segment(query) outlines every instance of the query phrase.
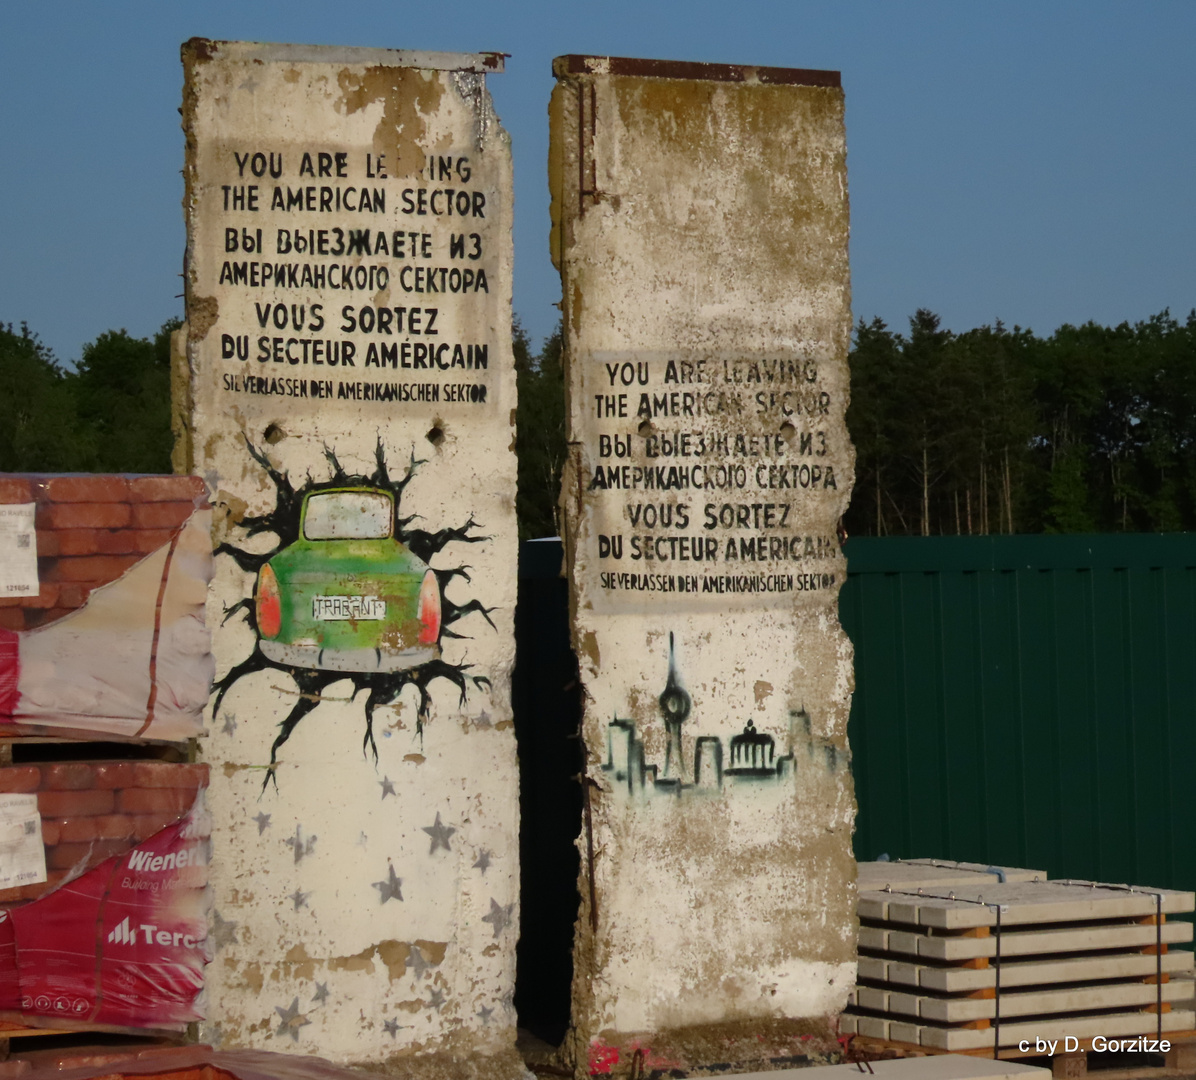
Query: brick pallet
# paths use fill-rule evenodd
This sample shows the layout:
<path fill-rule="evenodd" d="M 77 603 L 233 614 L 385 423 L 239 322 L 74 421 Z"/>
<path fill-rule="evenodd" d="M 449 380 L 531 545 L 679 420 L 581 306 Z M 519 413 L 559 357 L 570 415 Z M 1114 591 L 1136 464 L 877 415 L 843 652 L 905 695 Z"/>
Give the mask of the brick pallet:
<path fill-rule="evenodd" d="M 40 590 L 36 595 L 0 597 L 0 629 L 27 630 L 46 625 L 83 606 L 94 589 L 113 581 L 147 555 L 167 542 L 207 494 L 202 481 L 196 477 L 93 475 L 8 475 L 0 476 L 0 504 L 36 503 L 36 536 Z"/>
<path fill-rule="evenodd" d="M 173 661 L 203 661 L 203 649 L 164 653 L 171 623 L 159 621 L 168 609 L 172 620 L 185 617 L 204 581 L 203 570 L 186 562 L 188 548 L 180 540 L 194 524 L 193 513 L 207 506 L 206 487 L 200 478 L 184 476 L 30 475 L 0 475 L 0 503 L 35 504 L 38 591 L 32 595 L 0 597 L 0 672 L 0 793 L 36 795 L 48 880 L 0 890 L 0 912 L 23 908 L 8 924 L 36 916 L 39 901 L 63 882 L 146 840 L 184 816 L 207 781 L 207 766 L 188 764 L 188 724 L 174 715 L 194 705 L 161 675 Z M 72 647 L 99 650 L 102 690 L 108 681 L 134 703 L 132 713 L 119 694 L 103 698 L 110 709 L 72 711 L 70 696 L 38 696 L 43 686 L 23 683 L 25 648 L 40 644 L 39 662 L 64 658 L 44 647 L 54 634 L 65 643 L 67 661 Z M 59 1015 L 0 1012 L 0 1059 L 10 1039 L 20 1039 L 22 1048 L 114 1032 L 160 1039 L 162 1032 L 84 1022 Z M 14 984 L 5 988 L 4 1002 L 10 1010 L 20 1001 Z M 163 567 L 144 580 L 144 566 L 156 558 Z M 165 700 L 171 704 L 166 725 L 159 725 Z M 36 707 L 19 709 L 26 692 Z M 141 631 L 149 617 L 153 620 L 152 636 Z M 94 700 L 81 690 L 75 697 L 83 702 Z M 106 619 L 111 621 L 112 639 L 105 637 Z M 70 626 L 81 644 L 71 645 Z M 144 723 L 137 717 L 144 700 Z"/>
<path fill-rule="evenodd" d="M 88 870 L 110 856 L 125 851 L 182 817 L 194 802 L 197 790 L 207 784 L 207 767 L 154 760 L 75 760 L 24 763 L 0 768 L 0 794 L 37 794 L 48 881 L 0 891 L 0 908 L 9 908 L 38 899 L 73 871 Z M 38 743 L 24 743 L 20 755 L 36 755 Z M 5 741 L 2 746 L 11 752 L 12 741 Z"/>
<path fill-rule="evenodd" d="M 918 871 L 907 864 L 874 864 L 860 873 L 865 887 L 887 875 L 900 885 L 860 890 L 860 965 L 857 991 L 841 1024 L 842 1032 L 930 1050 L 1016 1053 L 1022 1040 L 1132 1036 L 1191 1031 L 1196 1025 L 1194 1012 L 1176 1006 L 1194 997 L 1192 952 L 1171 950 L 1171 945 L 1192 941 L 1192 924 L 1167 920 L 1169 916 L 1194 911 L 1196 897 L 1192 893 L 1033 879 L 1010 880 L 1003 868 L 962 868 L 955 884 L 919 885 L 920 875 L 941 879 L 945 868 L 936 863 Z M 967 875 L 984 874 L 982 884 Z"/>
<path fill-rule="evenodd" d="M 1050 1074 L 1055 1077 L 1079 1079 L 1089 1075 L 1089 1060 L 1094 1065 L 1092 1072 L 1103 1080 L 1191 1080 L 1196 1071 L 1196 1031 L 1170 1033 L 1166 1038 L 1172 1043 L 1167 1053 L 1151 1056 L 1152 1064 L 1126 1064 L 1127 1054 L 1112 1067 L 1107 1060 L 1110 1055 L 1092 1050 L 1092 1039 L 1080 1039 L 1074 1052 L 1058 1054 L 1050 1059 Z M 871 1063 L 898 1058 L 929 1060 L 933 1058 L 964 1056 L 974 1059 L 989 1059 L 992 1051 L 977 1050 L 960 1052 L 955 1055 L 918 1046 L 860 1036 L 850 1036 L 849 1045 L 850 1060 Z M 1043 1061 L 1044 1055 L 1031 1048 L 1027 1053 L 1016 1050 L 1001 1051 L 999 1057 L 1002 1062 L 1022 1061 L 1031 1064 Z"/>
<path fill-rule="evenodd" d="M 185 816 L 209 778 L 207 765 L 183 763 L 184 747 L 80 742 L 59 738 L 0 737 L 0 762 L 14 762 L 0 767 L 0 794 L 36 794 L 47 867 L 47 881 L 0 891 L 0 912 L 26 906 L 50 892 L 66 878 L 83 873 L 113 855 L 122 853 Z M 21 1050 L 89 1041 L 93 1036 L 119 1034 L 151 1046 L 175 1045 L 180 1040 L 179 1032 L 74 1021 L 63 1017 L 4 1010 L 0 1012 L 0 1060 L 7 1056 L 10 1040 L 20 1040 Z M 130 754 L 150 754 L 155 757 L 108 757 L 123 750 Z M 78 758 L 61 760 L 62 753 L 79 754 Z M 100 750 L 106 757 L 84 757 Z"/>
<path fill-rule="evenodd" d="M 170 740 L 181 744 L 198 733 L 210 662 L 206 633 L 194 633 L 202 612 L 210 566 L 209 513 L 205 486 L 199 478 L 164 476 L 36 475 L 0 475 L 0 504 L 32 505 L 35 530 L 17 537 L 18 548 L 35 557 L 37 589 L 34 593 L 0 596 L 0 730 L 7 736 L 51 736 L 142 745 Z"/>

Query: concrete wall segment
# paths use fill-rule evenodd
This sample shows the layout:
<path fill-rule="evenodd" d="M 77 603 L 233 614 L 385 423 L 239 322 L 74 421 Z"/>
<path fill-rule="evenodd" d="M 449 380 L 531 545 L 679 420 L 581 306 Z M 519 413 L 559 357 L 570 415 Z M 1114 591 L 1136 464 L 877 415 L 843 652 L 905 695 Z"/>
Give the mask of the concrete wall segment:
<path fill-rule="evenodd" d="M 681 1044 L 701 1026 L 814 1022 L 841 1009 L 855 976 L 854 864 L 850 843 L 854 812 L 845 728 L 852 686 L 850 643 L 838 625 L 836 601 L 846 568 L 836 529 L 851 492 L 854 457 L 844 422 L 851 329 L 843 97 L 834 78 L 764 81 L 747 69 L 657 73 L 650 62 L 561 57 L 550 114 L 554 257 L 562 273 L 570 458 L 562 493 L 575 642 L 585 680 L 591 846 L 585 840 L 575 970 L 575 1054 L 580 1061 L 597 1046 Z M 724 1045 L 687 1050 L 689 1065 L 734 1060 Z M 783 1044 L 788 1029 L 767 1029 Z"/>
<path fill-rule="evenodd" d="M 218 672 L 203 755 L 213 769 L 217 957 L 209 969 L 210 1038 L 229 1046 L 289 1051 L 435 1072 L 444 1060 L 485 1057 L 492 1073 L 515 1069 L 513 993 L 517 925 L 518 783 L 509 697 L 517 555 L 514 501 L 510 147 L 485 90 L 485 72 L 501 71 L 501 56 L 190 42 L 184 47 L 188 334 L 186 362 L 193 468 L 213 490 L 217 568 L 208 608 Z M 273 617 L 260 605 L 267 569 L 279 584 Z"/>

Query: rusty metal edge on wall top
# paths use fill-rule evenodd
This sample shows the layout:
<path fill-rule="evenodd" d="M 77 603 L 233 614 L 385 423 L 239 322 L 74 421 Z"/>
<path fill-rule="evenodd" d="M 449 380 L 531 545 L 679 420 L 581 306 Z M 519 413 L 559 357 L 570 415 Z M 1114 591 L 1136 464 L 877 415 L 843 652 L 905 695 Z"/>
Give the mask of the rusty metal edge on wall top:
<path fill-rule="evenodd" d="M 312 45 L 215 40 L 195 36 L 182 45 L 183 54 L 192 53 L 198 60 L 211 60 L 219 56 L 244 61 L 277 62 L 314 62 L 379 65 L 485 73 L 503 73 L 507 53 L 498 52 L 463 53 L 364 47 Z"/>
<path fill-rule="evenodd" d="M 559 78 L 575 75 L 596 75 L 600 74 L 747 83 L 754 82 L 771 85 L 803 85 L 838 89 L 841 85 L 840 72 L 831 70 L 767 67 L 740 65 L 569 54 L 553 59 L 553 74 Z"/>

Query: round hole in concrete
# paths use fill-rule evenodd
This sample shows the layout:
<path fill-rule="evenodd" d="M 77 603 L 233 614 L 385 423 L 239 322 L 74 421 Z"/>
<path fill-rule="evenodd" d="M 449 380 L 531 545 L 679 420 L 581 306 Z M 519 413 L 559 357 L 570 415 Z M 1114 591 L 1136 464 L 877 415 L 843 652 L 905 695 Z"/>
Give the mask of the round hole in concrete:
<path fill-rule="evenodd" d="M 443 442 L 445 438 L 445 433 L 439 425 L 434 425 L 426 434 L 427 440 L 435 446 L 439 447 Z"/>
<path fill-rule="evenodd" d="M 640 436 L 645 438 L 654 433 L 654 427 L 650 421 L 645 418 L 638 426 L 637 431 Z"/>
<path fill-rule="evenodd" d="M 267 443 L 272 445 L 276 444 L 286 437 L 285 431 L 276 423 L 270 423 L 263 432 L 263 438 Z"/>

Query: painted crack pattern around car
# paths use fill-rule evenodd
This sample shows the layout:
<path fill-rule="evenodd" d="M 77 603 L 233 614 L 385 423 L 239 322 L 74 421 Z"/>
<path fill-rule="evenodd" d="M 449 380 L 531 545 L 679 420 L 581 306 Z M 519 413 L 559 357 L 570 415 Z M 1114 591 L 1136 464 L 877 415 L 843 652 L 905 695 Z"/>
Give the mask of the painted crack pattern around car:
<path fill-rule="evenodd" d="M 246 539 L 272 533 L 278 540 L 270 550 L 258 554 L 226 541 L 216 546 L 215 554 L 231 557 L 242 570 L 257 574 L 254 593 L 226 609 L 223 621 L 243 617 L 257 636 L 253 652 L 214 683 L 213 717 L 231 688 L 246 675 L 269 669 L 286 672 L 298 686 L 297 702 L 279 725 L 263 787 L 276 780 L 278 752 L 304 717 L 320 703 L 323 688 L 347 678 L 353 685 L 353 699 L 365 691 L 363 749 L 379 759 L 372 726 L 375 708 L 394 702 L 408 685 L 418 691 L 417 732 L 420 736 L 431 705 L 430 684 L 442 679 L 457 687 L 464 706 L 470 688 L 489 688 L 488 677 L 471 673 L 471 664 L 446 662 L 441 653 L 442 639 L 467 637 L 452 627 L 475 612 L 494 628 L 489 609 L 476 599 L 457 604 L 446 595 L 447 585 L 457 577 L 470 582 L 469 566 L 432 567 L 429 560 L 451 544 L 485 542 L 472 515 L 463 525 L 431 532 L 411 526 L 420 516 L 403 512 L 401 496 L 423 461 L 412 455 L 401 479 L 391 477 L 382 440 L 376 446 L 374 471 L 368 475 L 347 473 L 331 448 L 324 448 L 331 476 L 319 482 L 310 477 L 298 487 L 246 438 L 247 449 L 275 486 L 275 506 L 266 514 L 245 516 L 236 524 Z"/>

